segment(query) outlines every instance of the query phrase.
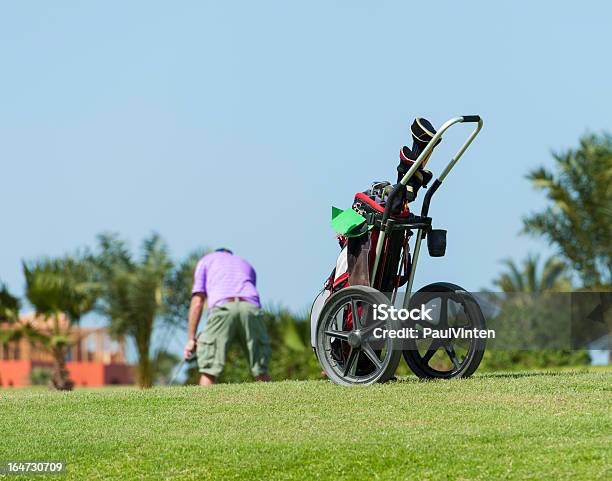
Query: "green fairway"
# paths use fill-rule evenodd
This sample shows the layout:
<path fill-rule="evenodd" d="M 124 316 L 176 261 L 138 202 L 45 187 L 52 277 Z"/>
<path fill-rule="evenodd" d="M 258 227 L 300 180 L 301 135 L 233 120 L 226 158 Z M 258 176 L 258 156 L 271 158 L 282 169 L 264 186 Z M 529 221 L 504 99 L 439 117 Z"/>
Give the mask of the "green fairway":
<path fill-rule="evenodd" d="M 359 388 L 341 388 L 324 381 L 221 385 L 212 388 L 176 387 L 140 391 L 128 388 L 87 390 L 63 393 L 40 390 L 0 390 L 0 460 L 65 460 L 68 465 L 67 475 L 56 475 L 52 479 L 173 479 L 180 480 L 221 479 L 328 479 L 332 480 L 465 479 L 497 479 L 612 480 L 612 374 L 611 370 L 580 372 L 493 374 L 447 382 L 420 382 L 412 378 L 385 385 Z M 33 479 L 31 475 L 6 479 Z"/>

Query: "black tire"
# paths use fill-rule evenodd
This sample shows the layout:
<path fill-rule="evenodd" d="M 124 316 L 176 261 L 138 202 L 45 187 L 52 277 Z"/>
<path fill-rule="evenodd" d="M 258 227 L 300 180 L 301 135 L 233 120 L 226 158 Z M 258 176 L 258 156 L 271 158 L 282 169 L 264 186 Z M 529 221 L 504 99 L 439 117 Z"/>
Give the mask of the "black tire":
<path fill-rule="evenodd" d="M 341 385 L 365 385 L 387 381 L 393 377 L 401 358 L 401 350 L 396 347 L 391 339 L 375 340 L 372 333 L 377 326 L 386 329 L 397 329 L 401 327 L 399 322 L 393 320 L 373 321 L 373 306 L 377 304 L 389 304 L 388 298 L 376 289 L 366 286 L 351 286 L 334 293 L 328 300 L 320 315 L 317 323 L 316 344 L 315 351 L 322 368 L 332 382 Z M 357 312 L 357 322 L 353 322 L 352 312 Z"/>
<path fill-rule="evenodd" d="M 408 346 L 403 352 L 403 356 L 409 367 L 419 378 L 428 379 L 450 379 L 471 376 L 478 367 L 482 359 L 486 345 L 486 338 L 473 338 L 471 339 L 437 339 L 407 340 Z M 426 321 L 411 321 L 410 327 L 420 328 L 426 326 L 435 329 L 443 329 L 449 327 L 464 327 L 470 329 L 486 329 L 485 319 L 475 298 L 459 286 L 448 283 L 435 283 L 424 287 L 415 293 L 410 300 L 410 309 L 420 308 L 422 304 L 427 304 L 436 299 L 441 300 L 438 316 L 430 323 Z M 451 325 L 448 314 L 450 301 L 461 307 L 455 314 L 455 322 Z"/>

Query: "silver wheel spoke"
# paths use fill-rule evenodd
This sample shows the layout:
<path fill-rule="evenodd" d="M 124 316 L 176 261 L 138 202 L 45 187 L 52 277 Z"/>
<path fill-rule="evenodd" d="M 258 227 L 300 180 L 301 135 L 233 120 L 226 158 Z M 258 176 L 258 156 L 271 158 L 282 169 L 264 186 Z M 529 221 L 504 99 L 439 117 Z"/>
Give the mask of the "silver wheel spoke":
<path fill-rule="evenodd" d="M 365 343 L 364 343 L 362 347 L 362 349 L 364 353 L 368 358 L 376 367 L 377 369 L 381 369 L 383 366 L 383 364 L 376 354 L 376 353 L 369 344 Z"/>
<path fill-rule="evenodd" d="M 356 369 L 357 362 L 358 352 L 358 351 L 359 350 L 351 348 L 350 352 L 345 365 L 344 374 L 342 374 L 346 377 L 349 373 L 354 374 L 355 370 L 355 369 L 351 369 L 354 364 Z"/>
<path fill-rule="evenodd" d="M 375 323 L 365 327 L 361 329 L 361 331 L 364 335 L 368 334 L 378 327 L 381 327 L 385 325 L 387 321 L 379 321 Z"/>
<path fill-rule="evenodd" d="M 433 340 L 429 347 L 427 353 L 423 356 L 423 360 L 425 364 L 428 364 L 431 359 L 440 346 L 439 347 L 439 343 L 437 340 Z"/>
<path fill-rule="evenodd" d="M 445 350 L 453 364 L 454 364 L 455 368 L 459 369 L 461 364 L 459 362 L 456 355 L 454 348 L 450 342 L 449 344 L 445 345 Z"/>
<path fill-rule="evenodd" d="M 349 331 L 345 331 L 325 330 L 325 335 L 332 337 L 333 337 L 344 340 L 348 340 Z"/>
<path fill-rule="evenodd" d="M 357 303 L 354 299 L 351 299 L 351 308 L 353 324 L 353 330 L 357 330 L 361 328 L 362 327 L 362 323 L 359 314 Z"/>

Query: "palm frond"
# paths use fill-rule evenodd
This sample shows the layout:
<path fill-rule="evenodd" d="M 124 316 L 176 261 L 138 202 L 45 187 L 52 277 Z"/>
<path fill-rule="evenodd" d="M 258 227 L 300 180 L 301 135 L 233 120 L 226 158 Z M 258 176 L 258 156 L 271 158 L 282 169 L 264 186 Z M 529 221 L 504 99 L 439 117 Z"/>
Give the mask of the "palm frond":
<path fill-rule="evenodd" d="M 499 275 L 492 283 L 498 287 L 505 293 L 516 293 L 537 294 L 550 291 L 565 291 L 570 289 L 571 285 L 569 278 L 565 276 L 566 266 L 560 259 L 553 257 L 546 260 L 540 271 L 540 255 L 529 254 L 523 261 L 521 270 L 518 269 L 514 261 L 507 259 L 503 261 L 507 270 Z"/>
<path fill-rule="evenodd" d="M 544 265 L 540 281 L 539 291 L 556 291 L 567 290 L 571 285 L 569 278 L 565 276 L 567 265 L 557 257 L 553 256 L 548 259 Z"/>
<path fill-rule="evenodd" d="M 8 287 L 4 284 L 0 282 L 0 322 L 14 322 L 18 318 L 20 307 L 20 302 L 18 298 L 14 296 L 9 292 Z"/>
<path fill-rule="evenodd" d="M 523 271 L 522 276 L 524 279 L 524 284 L 526 292 L 533 293 L 537 292 L 538 288 L 538 269 L 539 255 L 535 254 L 529 254 L 526 258 L 523 263 Z"/>
<path fill-rule="evenodd" d="M 502 278 L 498 279 L 501 283 L 494 282 L 505 292 L 523 292 L 525 287 L 524 284 L 524 279 L 522 274 L 512 259 L 504 259 L 501 263 L 507 267 L 507 272 L 503 274 Z"/>
<path fill-rule="evenodd" d="M 45 258 L 23 263 L 23 270 L 26 281 L 26 295 L 38 314 L 49 317 L 58 313 L 64 313 L 71 322 L 76 322 L 86 313 L 93 309 L 99 290 L 99 284 L 93 281 L 93 274 L 89 260 L 70 256 L 58 258 Z"/>
<path fill-rule="evenodd" d="M 568 267 L 577 273 L 585 286 L 596 286 L 612 282 L 612 179 L 612 136 L 608 134 L 586 134 L 580 140 L 578 148 L 554 153 L 554 172 L 542 167 L 532 170 L 527 177 L 536 189 L 544 191 L 549 202 L 545 209 L 531 214 L 523 219 L 525 233 L 543 237 L 556 247 L 563 258 L 568 261 Z M 551 277 L 544 282 L 550 286 L 555 285 Z M 569 280 L 565 275 L 561 283 L 567 285 Z"/>

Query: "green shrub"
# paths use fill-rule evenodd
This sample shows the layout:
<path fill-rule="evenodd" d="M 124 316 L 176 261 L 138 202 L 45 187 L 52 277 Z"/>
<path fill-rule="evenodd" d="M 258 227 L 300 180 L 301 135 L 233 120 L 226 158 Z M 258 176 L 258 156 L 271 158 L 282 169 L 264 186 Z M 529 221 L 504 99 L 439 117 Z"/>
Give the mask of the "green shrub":
<path fill-rule="evenodd" d="M 49 368 L 41 367 L 33 367 L 30 373 L 30 384 L 37 386 L 45 386 L 49 384 L 51 377 L 51 372 Z"/>
<path fill-rule="evenodd" d="M 516 350 L 489 350 L 485 352 L 479 371 L 516 370 L 535 369 L 585 365 L 590 364 L 590 358 L 587 351 L 581 350 L 574 351 L 570 350 L 552 349 L 547 349 L 538 351 Z"/>

